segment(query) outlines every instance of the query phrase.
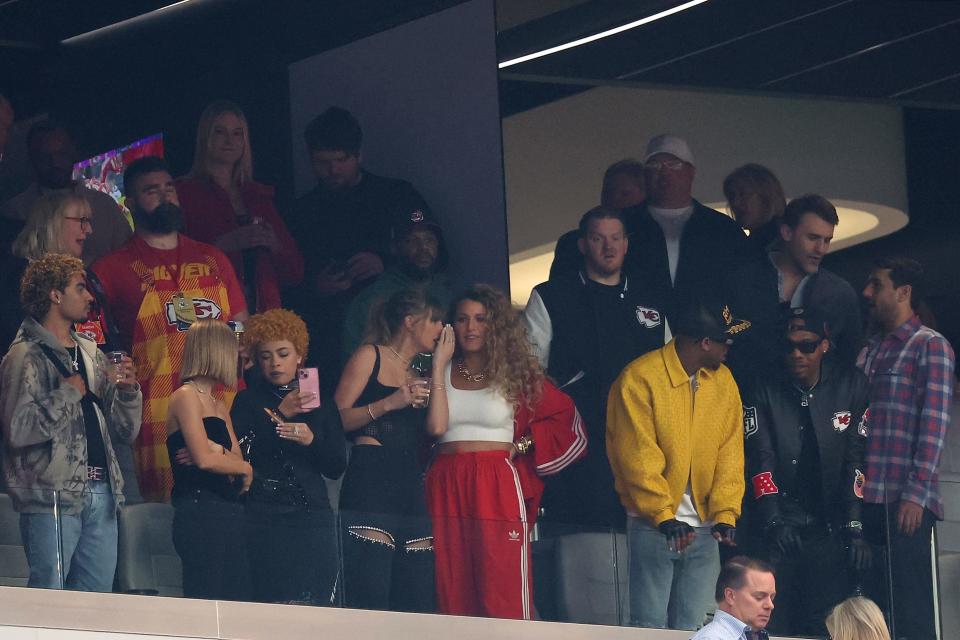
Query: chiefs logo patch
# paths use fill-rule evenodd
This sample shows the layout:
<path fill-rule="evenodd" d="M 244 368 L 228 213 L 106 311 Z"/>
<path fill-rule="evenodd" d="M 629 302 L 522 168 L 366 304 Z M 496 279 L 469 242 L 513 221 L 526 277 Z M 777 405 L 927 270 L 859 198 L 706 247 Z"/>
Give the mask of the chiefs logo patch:
<path fill-rule="evenodd" d="M 853 492 L 857 498 L 862 499 L 863 497 L 863 487 L 865 483 L 865 476 L 863 472 L 859 469 L 855 469 L 855 476 L 853 484 Z"/>
<path fill-rule="evenodd" d="M 660 326 L 662 323 L 662 314 L 657 310 L 640 306 L 636 306 L 636 315 L 639 323 L 646 328 L 654 328 Z"/>
<path fill-rule="evenodd" d="M 203 298 L 193 298 L 194 308 L 197 320 L 210 319 L 219 319 L 222 314 L 222 309 L 217 303 L 211 300 Z M 178 331 L 188 331 L 190 324 L 177 318 L 173 301 L 168 301 L 165 305 L 165 314 L 169 325 L 175 325 Z"/>
<path fill-rule="evenodd" d="M 868 425 L 870 413 L 870 409 L 868 407 L 864 413 L 858 425 L 857 431 L 859 436 L 863 437 L 867 437 L 868 429 Z"/>
<path fill-rule="evenodd" d="M 834 430 L 840 433 L 844 432 L 850 425 L 851 421 L 851 411 L 842 411 L 833 414 L 832 423 Z"/>
<path fill-rule="evenodd" d="M 746 440 L 758 431 L 758 427 L 757 412 L 755 407 L 743 406 L 743 416 L 744 434 Z"/>

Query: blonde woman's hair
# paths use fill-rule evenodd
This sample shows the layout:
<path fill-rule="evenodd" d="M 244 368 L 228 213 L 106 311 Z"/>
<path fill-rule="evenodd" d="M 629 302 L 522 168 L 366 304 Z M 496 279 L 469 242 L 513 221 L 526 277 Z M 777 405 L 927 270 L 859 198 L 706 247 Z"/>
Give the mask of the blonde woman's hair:
<path fill-rule="evenodd" d="M 234 168 L 232 178 L 238 185 L 252 180 L 253 174 L 253 164 L 248 122 L 242 109 L 234 101 L 220 100 L 212 103 L 205 108 L 201 115 L 198 123 L 193 163 L 189 176 L 196 178 L 210 178 L 207 162 L 209 141 L 212 135 L 215 121 L 219 116 L 228 113 L 233 114 L 241 121 L 244 132 L 243 153 Z"/>
<path fill-rule="evenodd" d="M 441 320 L 445 314 L 442 305 L 422 288 L 416 287 L 396 291 L 387 298 L 378 301 L 370 307 L 362 341 L 363 344 L 376 344 L 385 345 L 391 342 L 403 328 L 406 317 L 412 316 L 418 320 L 431 319 Z"/>
<path fill-rule="evenodd" d="M 61 246 L 63 222 L 69 205 L 78 204 L 81 208 L 81 217 L 92 217 L 90 203 L 80 192 L 70 189 L 63 189 L 44 193 L 34 202 L 24 227 L 15 239 L 11 249 L 13 254 L 24 259 L 36 259 L 47 253 L 66 253 L 66 248 Z"/>
<path fill-rule="evenodd" d="M 826 626 L 833 640 L 890 640 L 890 636 L 881 611 L 873 601 L 864 597 L 852 597 L 835 606 L 826 620 Z"/>
<path fill-rule="evenodd" d="M 192 324 L 187 332 L 181 369 L 181 381 L 184 382 L 197 377 L 209 377 L 229 388 L 235 388 L 237 383 L 238 351 L 238 343 L 233 329 L 223 321 L 219 320 L 204 319 Z"/>
<path fill-rule="evenodd" d="M 544 374 L 537 358 L 533 355 L 527 335 L 526 327 L 518 310 L 513 307 L 508 297 L 497 288 L 484 284 L 474 284 L 463 293 L 451 304 L 451 322 L 455 324 L 458 306 L 463 302 L 469 300 L 482 304 L 486 310 L 487 324 L 484 347 L 487 357 L 486 374 L 491 386 L 499 391 L 510 402 L 516 404 L 522 399 L 528 407 L 532 407 L 539 399 L 542 389 Z"/>

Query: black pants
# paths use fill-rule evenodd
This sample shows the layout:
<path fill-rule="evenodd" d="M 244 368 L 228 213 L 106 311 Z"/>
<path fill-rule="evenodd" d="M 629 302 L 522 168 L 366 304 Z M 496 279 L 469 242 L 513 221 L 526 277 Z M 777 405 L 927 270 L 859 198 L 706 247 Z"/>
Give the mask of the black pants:
<path fill-rule="evenodd" d="M 897 521 L 898 502 L 887 505 L 874 504 L 864 505 L 864 528 L 869 541 L 876 547 L 880 561 L 875 563 L 875 578 L 868 581 L 866 585 L 867 595 L 878 603 L 889 618 L 892 612 L 891 626 L 896 639 L 921 640 L 936 640 L 931 561 L 931 534 L 936 518 L 930 510 L 924 509 L 920 527 L 911 537 L 898 532 Z M 890 595 L 892 583 L 892 607 Z"/>
<path fill-rule="evenodd" d="M 343 601 L 346 606 L 356 608 L 419 612 L 435 612 L 434 559 L 430 521 L 426 511 L 422 476 L 414 458 L 399 457 L 387 447 L 358 445 L 353 447 L 340 498 L 341 535 L 343 554 Z M 389 544 L 377 540 L 370 532 L 386 533 L 393 541 Z M 412 545 L 421 546 L 429 540 L 429 548 L 411 548 Z"/>
<path fill-rule="evenodd" d="M 172 503 L 175 509 L 172 529 L 174 545 L 182 564 L 184 597 L 192 598 L 231 600 L 250 600 L 250 583 L 246 549 L 243 535 L 237 535 L 242 529 L 244 520 L 243 507 L 239 502 L 227 501 L 211 493 L 198 490 L 187 495 L 174 497 Z"/>
<path fill-rule="evenodd" d="M 330 509 L 310 510 L 303 508 L 282 509 L 271 505 L 248 501 L 246 509 L 246 533 L 253 594 L 253 600 L 260 602 L 294 602 L 327 606 L 333 604 L 333 594 L 339 566 L 337 533 L 334 515 Z"/>
<path fill-rule="evenodd" d="M 821 522 L 799 529 L 802 543 L 801 553 L 785 556 L 766 543 L 766 558 L 776 569 L 777 597 L 768 630 L 773 635 L 801 635 L 826 636 L 825 618 L 833 607 L 847 597 L 852 591 L 853 581 L 847 558 L 844 541 L 839 533 Z"/>

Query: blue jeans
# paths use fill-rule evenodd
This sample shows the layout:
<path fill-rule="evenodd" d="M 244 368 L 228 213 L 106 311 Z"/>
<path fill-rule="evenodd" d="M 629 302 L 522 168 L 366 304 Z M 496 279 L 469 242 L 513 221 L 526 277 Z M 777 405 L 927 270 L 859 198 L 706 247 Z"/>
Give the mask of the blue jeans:
<path fill-rule="evenodd" d="M 109 481 L 88 481 L 83 499 L 84 503 L 80 515 L 61 515 L 59 531 L 62 542 L 64 587 L 71 590 L 107 592 L 112 591 L 117 559 L 118 530 L 115 504 Z M 57 589 L 61 587 L 57 548 L 57 523 L 51 508 L 51 513 L 20 513 L 20 530 L 30 570 L 28 587 L 51 588 Z"/>
<path fill-rule="evenodd" d="M 707 613 L 715 609 L 714 592 L 720 569 L 718 544 L 706 527 L 696 529 L 697 537 L 693 544 L 680 553 L 668 549 L 666 537 L 642 519 L 630 515 L 627 521 L 629 565 L 630 626 L 695 630 L 703 625 Z"/>

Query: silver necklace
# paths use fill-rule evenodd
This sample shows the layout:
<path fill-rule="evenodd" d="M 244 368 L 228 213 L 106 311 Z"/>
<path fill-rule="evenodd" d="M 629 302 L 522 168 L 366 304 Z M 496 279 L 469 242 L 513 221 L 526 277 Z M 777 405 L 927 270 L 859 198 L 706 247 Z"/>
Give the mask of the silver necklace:
<path fill-rule="evenodd" d="M 79 346 L 76 342 L 73 347 L 68 347 L 68 352 L 71 356 L 73 369 L 75 372 L 79 372 Z"/>

